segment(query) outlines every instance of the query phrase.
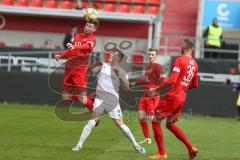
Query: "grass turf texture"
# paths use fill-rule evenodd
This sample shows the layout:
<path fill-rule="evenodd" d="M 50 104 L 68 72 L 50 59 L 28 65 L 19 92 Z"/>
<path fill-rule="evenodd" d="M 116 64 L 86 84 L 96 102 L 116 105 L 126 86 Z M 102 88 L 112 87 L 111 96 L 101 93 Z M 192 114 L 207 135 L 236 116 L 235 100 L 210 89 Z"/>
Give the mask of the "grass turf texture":
<path fill-rule="evenodd" d="M 86 122 L 68 122 L 59 120 L 55 115 L 53 107 L 34 106 L 10 104 L 6 105 L 0 104 L 0 159 L 9 160 L 75 160 L 79 159 L 86 160 L 104 160 L 108 159 L 121 160 L 144 160 L 152 153 L 156 152 L 157 148 L 155 143 L 151 145 L 144 145 L 147 153 L 143 155 L 134 151 L 130 143 L 107 115 L 102 118 L 98 127 L 94 128 L 89 138 L 84 144 L 84 148 L 77 153 L 70 150 L 77 142 L 80 134 Z M 240 142 L 239 138 L 240 132 L 240 123 L 234 119 L 228 118 L 205 117 L 201 116 L 193 116 L 192 121 L 188 120 L 181 120 L 178 124 L 185 132 L 193 144 L 199 148 L 199 156 L 195 159 L 200 160 L 239 160 L 240 154 L 239 150 L 240 146 Z M 165 142 L 169 160 L 187 160 L 187 153 L 185 147 L 163 126 Z M 142 134 L 137 121 L 128 121 L 125 122 L 129 127 L 138 141 L 143 139 Z M 78 109 L 73 109 L 74 112 L 80 110 Z"/>

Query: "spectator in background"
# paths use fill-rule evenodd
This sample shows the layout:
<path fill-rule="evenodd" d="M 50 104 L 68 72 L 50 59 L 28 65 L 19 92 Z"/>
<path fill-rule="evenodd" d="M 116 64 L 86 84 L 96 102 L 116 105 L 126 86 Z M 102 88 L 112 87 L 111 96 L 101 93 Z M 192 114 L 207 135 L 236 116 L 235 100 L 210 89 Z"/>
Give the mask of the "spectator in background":
<path fill-rule="evenodd" d="M 203 35 L 204 38 L 207 38 L 205 44 L 205 48 L 210 49 L 220 49 L 222 45 L 221 42 L 221 41 L 223 34 L 222 28 L 218 25 L 218 19 L 216 18 L 214 18 L 212 24 L 208 26 L 208 27 L 205 31 Z M 206 51 L 205 53 L 205 57 L 210 58 L 216 58 L 218 57 L 218 53 L 216 52 L 210 51 Z"/>
<path fill-rule="evenodd" d="M 71 28 L 70 32 L 66 33 L 63 43 L 63 46 L 65 50 L 68 49 L 67 44 L 68 43 L 72 43 L 74 36 L 78 33 L 78 29 L 76 25 L 72 25 Z"/>
<path fill-rule="evenodd" d="M 54 49 L 54 45 L 53 45 L 51 40 L 49 39 L 47 40 L 46 40 L 43 47 L 41 48 L 48 49 Z"/>
<path fill-rule="evenodd" d="M 240 85 L 239 83 L 235 83 L 234 80 L 234 75 L 238 74 L 236 73 L 240 71 L 240 65 L 238 65 L 238 70 L 237 72 L 237 68 L 233 67 L 229 69 L 229 74 L 233 76 L 231 77 L 226 79 L 226 84 L 231 86 L 233 92 L 238 92 L 238 96 L 236 104 L 238 112 L 238 121 L 240 121 Z"/>
<path fill-rule="evenodd" d="M 238 121 L 240 121 L 240 91 L 239 94 L 236 105 L 238 110 Z"/>

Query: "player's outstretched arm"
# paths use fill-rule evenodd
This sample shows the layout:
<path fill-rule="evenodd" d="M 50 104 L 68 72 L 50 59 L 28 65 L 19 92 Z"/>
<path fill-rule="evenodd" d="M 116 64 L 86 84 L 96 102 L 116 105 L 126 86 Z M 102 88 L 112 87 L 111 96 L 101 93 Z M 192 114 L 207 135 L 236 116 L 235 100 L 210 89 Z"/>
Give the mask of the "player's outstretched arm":
<path fill-rule="evenodd" d="M 92 70 L 95 68 L 103 65 L 103 62 L 102 61 L 98 61 L 93 65 L 89 65 L 88 68 L 88 72 L 94 71 Z"/>
<path fill-rule="evenodd" d="M 71 50 L 65 50 L 64 52 L 60 54 L 56 54 L 55 57 L 55 58 L 57 61 L 63 58 L 71 56 L 73 53 Z"/>
<path fill-rule="evenodd" d="M 118 67 L 119 68 L 115 68 L 113 69 L 115 73 L 118 77 L 122 87 L 125 91 L 129 91 L 130 89 L 129 81 L 128 81 L 126 72 L 120 68 Z"/>

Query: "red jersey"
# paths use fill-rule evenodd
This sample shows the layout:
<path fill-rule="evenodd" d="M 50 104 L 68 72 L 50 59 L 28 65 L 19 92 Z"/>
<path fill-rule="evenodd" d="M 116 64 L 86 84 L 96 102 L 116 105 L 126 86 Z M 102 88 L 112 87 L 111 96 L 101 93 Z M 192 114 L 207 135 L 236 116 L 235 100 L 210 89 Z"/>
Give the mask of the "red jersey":
<path fill-rule="evenodd" d="M 186 56 L 180 56 L 182 57 L 178 57 L 175 61 L 171 75 L 169 79 L 170 83 L 173 84 L 173 88 L 167 93 L 166 98 L 169 99 L 173 99 L 176 101 L 185 101 L 186 97 L 186 93 L 188 89 L 195 88 L 199 87 L 198 86 L 198 66 L 196 62 L 192 57 Z"/>
<path fill-rule="evenodd" d="M 153 63 L 149 64 L 145 69 L 144 74 L 144 78 L 145 79 L 136 81 L 136 84 L 139 85 L 144 85 L 144 87 L 145 91 L 154 90 L 156 90 L 162 79 L 163 81 L 164 77 L 163 72 L 161 65 L 160 65 L 156 63 Z"/>
<path fill-rule="evenodd" d="M 88 63 L 89 57 L 92 52 L 93 48 L 95 47 L 96 41 L 95 36 L 92 34 L 86 35 L 82 33 L 78 34 L 74 37 L 72 44 L 73 45 L 75 49 L 71 50 L 66 50 L 63 54 L 59 55 L 62 57 L 60 58 L 67 57 L 68 57 L 68 59 L 65 65 L 66 65 L 66 68 L 76 68 L 87 65 Z"/>

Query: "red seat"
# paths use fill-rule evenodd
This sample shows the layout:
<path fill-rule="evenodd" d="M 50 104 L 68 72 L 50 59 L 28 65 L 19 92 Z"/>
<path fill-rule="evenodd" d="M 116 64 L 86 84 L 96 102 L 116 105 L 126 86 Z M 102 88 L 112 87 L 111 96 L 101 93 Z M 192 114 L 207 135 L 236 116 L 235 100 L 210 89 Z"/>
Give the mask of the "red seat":
<path fill-rule="evenodd" d="M 73 6 L 75 9 L 83 9 L 87 8 L 87 2 L 81 2 L 81 7 L 79 3 L 74 3 Z"/>
<path fill-rule="evenodd" d="M 159 13 L 159 7 L 157 6 L 149 6 L 147 10 L 147 14 L 151 14 L 156 15 Z"/>
<path fill-rule="evenodd" d="M 129 13 L 131 9 L 131 5 L 125 4 L 120 4 L 118 10 L 118 12 L 125 13 Z"/>
<path fill-rule="evenodd" d="M 33 44 L 29 43 L 23 43 L 22 45 L 21 43 L 21 48 L 33 48 Z"/>
<path fill-rule="evenodd" d="M 17 6 L 29 6 L 29 0 L 18 0 L 17 2 Z"/>
<path fill-rule="evenodd" d="M 57 0 L 47 0 L 46 3 L 46 8 L 58 8 L 58 4 Z"/>
<path fill-rule="evenodd" d="M 148 3 L 151 4 L 160 5 L 160 0 L 148 0 Z"/>
<path fill-rule="evenodd" d="M 109 12 L 115 12 L 116 5 L 113 3 L 108 3 L 104 5 L 104 11 Z"/>
<path fill-rule="evenodd" d="M 97 10 L 101 10 L 102 8 L 102 3 L 100 3 L 92 2 L 91 4 L 90 2 L 90 7 L 96 9 Z"/>
<path fill-rule="evenodd" d="M 62 0 L 61 4 L 61 8 L 64 9 L 73 9 L 73 1 L 71 0 Z"/>
<path fill-rule="evenodd" d="M 131 3 L 133 1 L 131 0 L 120 0 L 120 3 Z"/>
<path fill-rule="evenodd" d="M 139 54 L 134 54 L 132 57 L 132 63 L 135 64 L 143 64 L 144 59 L 143 55 Z"/>
<path fill-rule="evenodd" d="M 34 7 L 43 7 L 43 0 L 32 0 L 31 6 Z"/>
<path fill-rule="evenodd" d="M 5 47 L 6 46 L 5 42 L 1 41 L 0 42 L 0 47 Z"/>
<path fill-rule="evenodd" d="M 134 13 L 143 14 L 145 12 L 145 8 L 144 5 L 134 5 L 132 13 L 133 12 Z"/>
<path fill-rule="evenodd" d="M 0 4 L 5 5 L 14 5 L 14 0 L 2 0 L 2 3 Z"/>
<path fill-rule="evenodd" d="M 134 0 L 135 5 L 136 3 L 139 4 L 146 4 L 147 2 L 147 0 Z"/>
<path fill-rule="evenodd" d="M 73 1 L 71 0 L 62 0 L 61 7 L 63 9 L 73 9 Z"/>
<path fill-rule="evenodd" d="M 118 0 L 105 0 L 105 2 L 112 2 L 112 3 L 116 3 Z M 103 0 L 104 1 L 104 0 Z"/>

